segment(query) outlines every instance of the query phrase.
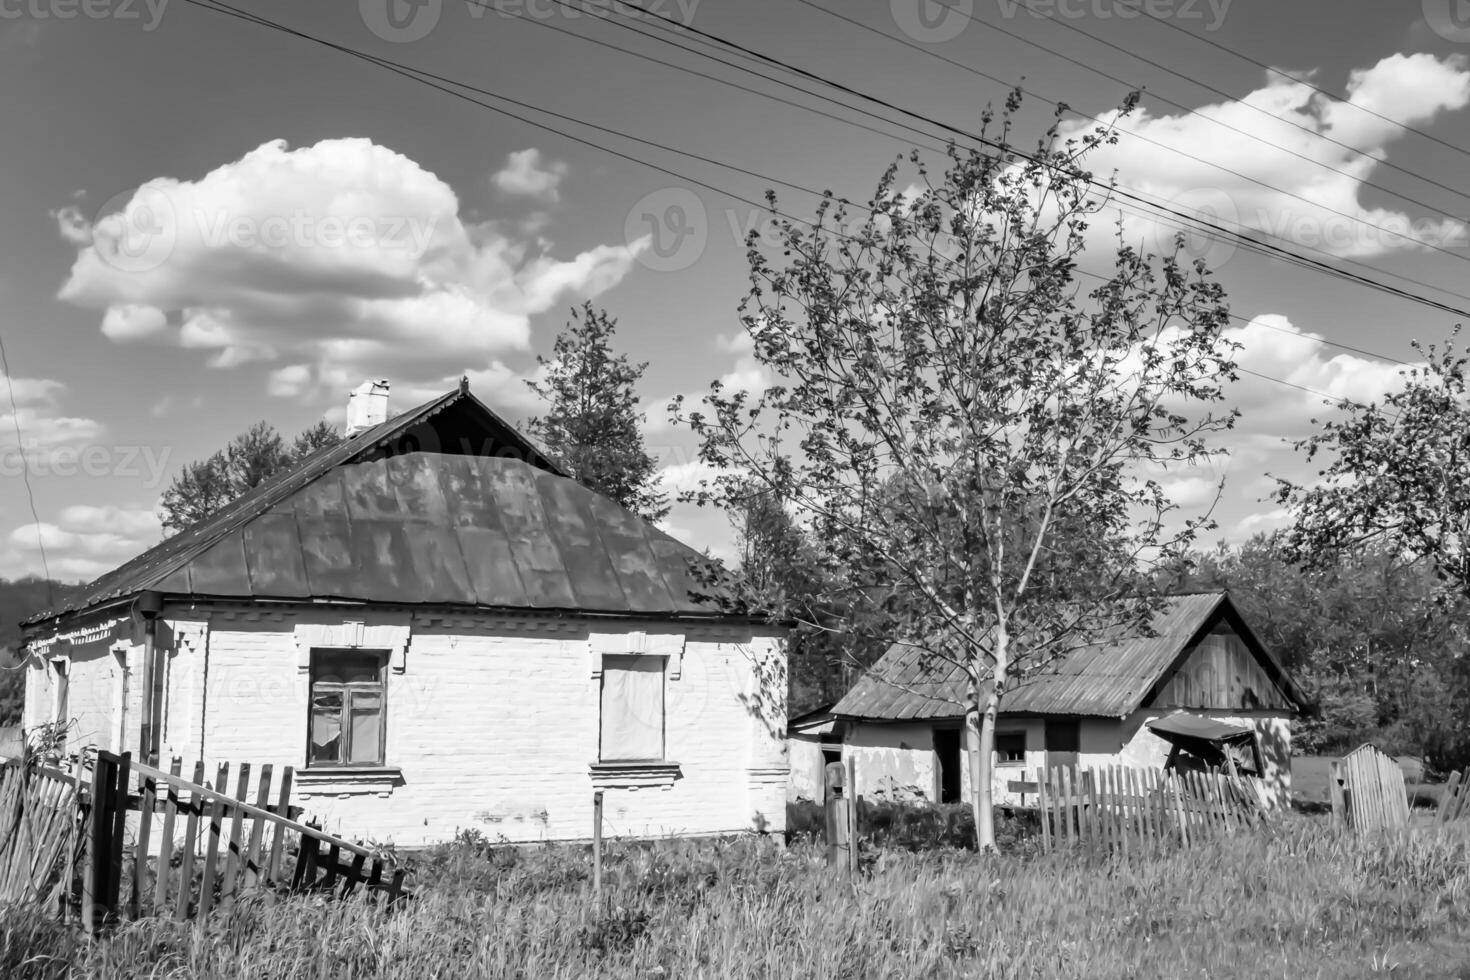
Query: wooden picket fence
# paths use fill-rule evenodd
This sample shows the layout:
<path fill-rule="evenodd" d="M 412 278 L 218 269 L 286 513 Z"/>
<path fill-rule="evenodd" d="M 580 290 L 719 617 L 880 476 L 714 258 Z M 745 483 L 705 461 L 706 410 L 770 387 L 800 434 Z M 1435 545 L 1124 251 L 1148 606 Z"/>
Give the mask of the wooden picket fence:
<path fill-rule="evenodd" d="M 86 866 L 82 878 L 83 925 L 91 932 L 123 917 L 163 916 L 203 922 L 211 912 L 228 910 L 240 895 L 255 889 L 324 892 L 344 897 L 361 888 L 392 903 L 403 897 L 404 870 L 394 869 L 384 856 L 295 819 L 300 810 L 289 806 L 293 769 L 285 767 L 279 784 L 274 786 L 272 766 L 260 766 L 251 803 L 252 766 L 239 764 L 232 794 L 229 764 L 220 765 L 212 786 L 206 782 L 203 763 L 196 764 L 192 779 L 183 778 L 177 758 L 168 772 L 132 761 L 130 756 L 98 751 L 93 768 L 87 826 Z M 131 848 L 126 838 L 127 813 L 137 812 L 137 828 Z M 121 890 L 125 870 L 131 873 L 125 902 Z"/>
<path fill-rule="evenodd" d="M 1220 772 L 1179 772 L 1108 765 L 1081 771 L 1078 767 L 1055 767 L 1043 770 L 1036 782 L 1010 782 L 1010 790 L 1035 796 L 1045 849 L 1079 846 L 1090 850 L 1126 853 L 1159 842 L 1175 842 L 1185 846 L 1256 825 L 1269 807 L 1261 781 L 1251 777 L 1232 777 Z"/>
<path fill-rule="evenodd" d="M 36 764 L 34 759 L 20 758 L 0 765 L 0 904 L 39 904 L 49 902 L 62 888 L 76 859 L 81 836 L 78 832 L 80 784 L 78 779 L 58 770 Z"/>
<path fill-rule="evenodd" d="M 1442 823 L 1470 816 L 1470 770 L 1453 771 L 1444 786 L 1436 814 L 1436 821 Z"/>
<path fill-rule="evenodd" d="M 1359 831 L 1403 828 L 1409 823 L 1409 809 L 1406 786 L 1402 770 L 1396 760 L 1372 746 L 1365 744 L 1332 764 L 1329 785 L 1334 818 Z"/>

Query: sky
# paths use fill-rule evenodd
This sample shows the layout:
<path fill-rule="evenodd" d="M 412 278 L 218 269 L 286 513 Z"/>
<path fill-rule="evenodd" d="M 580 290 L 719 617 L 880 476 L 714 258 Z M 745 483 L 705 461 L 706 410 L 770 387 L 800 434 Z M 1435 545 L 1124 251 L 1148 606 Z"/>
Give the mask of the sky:
<path fill-rule="evenodd" d="M 661 20 L 607 0 L 240 0 L 239 7 L 302 33 L 474 87 L 519 120 L 318 43 L 179 0 L 0 0 L 0 309 L 9 385 L 0 389 L 0 576 L 94 577 L 161 539 L 156 503 L 175 472 L 263 418 L 290 436 L 322 418 L 340 422 L 349 389 L 368 377 L 390 380 L 394 410 L 405 410 L 469 377 L 473 392 L 515 420 L 537 411 L 525 382 L 574 307 L 589 299 L 617 317 L 622 348 L 646 369 L 647 440 L 672 490 L 700 476 L 691 435 L 668 422 L 663 405 L 714 380 L 758 389 L 766 378 L 741 342 L 739 303 L 748 288 L 744 234 L 773 227 L 759 203 L 774 185 L 784 212 L 809 216 L 817 198 L 788 184 L 864 201 L 894 157 L 937 142 L 903 127 L 914 120 L 847 98 L 885 118 L 864 115 L 658 40 L 674 23 L 715 35 L 966 131 L 1016 83 L 1028 91 L 1021 122 L 1040 131 L 1060 100 L 1068 133 L 1107 118 L 1134 87 L 1144 91 L 1139 111 L 1119 122 L 1122 140 L 1089 164 L 1132 191 L 1460 309 L 1470 241 L 1462 186 L 1470 138 L 1470 5 L 1454 0 L 1386 4 L 1357 0 L 1141 0 L 1018 0 L 637 0 Z M 1229 453 L 1212 471 L 1172 475 L 1169 490 L 1188 513 L 1214 503 L 1218 539 L 1235 543 L 1287 519 L 1270 498 L 1275 476 L 1310 479 L 1311 466 L 1290 447 L 1329 411 L 1322 395 L 1380 401 L 1415 355 L 1410 341 L 1444 341 L 1456 315 L 1201 237 L 1189 242 L 1227 287 L 1242 374 L 1226 397 L 1242 419 L 1218 444 Z M 731 532 L 721 516 L 681 505 L 667 526 L 691 545 L 726 554 Z M 1127 218 L 1129 240 L 1166 243 L 1174 230 Z"/>

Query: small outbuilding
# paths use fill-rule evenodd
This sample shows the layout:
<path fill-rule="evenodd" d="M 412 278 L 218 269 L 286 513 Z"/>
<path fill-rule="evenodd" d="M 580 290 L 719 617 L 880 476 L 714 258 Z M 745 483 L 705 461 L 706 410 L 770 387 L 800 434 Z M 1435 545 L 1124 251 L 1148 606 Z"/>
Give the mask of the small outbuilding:
<path fill-rule="evenodd" d="M 785 634 L 719 599 L 703 555 L 571 479 L 464 386 L 389 420 L 386 381 L 360 387 L 349 410 L 349 436 L 90 584 L 27 624 L 25 725 L 65 722 L 68 753 L 90 746 L 214 770 L 221 762 L 295 767 L 293 802 L 325 825 L 366 839 L 412 845 L 447 839 L 464 829 L 515 842 L 584 839 L 592 834 L 594 791 L 605 792 L 604 831 L 616 836 L 699 835 L 785 829 Z"/>
<path fill-rule="evenodd" d="M 992 790 L 998 803 L 1023 802 L 1008 786 L 1012 781 L 1030 781 L 1048 767 L 1121 765 L 1143 767 L 1185 764 L 1181 750 L 1201 764 L 1221 764 L 1227 753 L 1240 770 L 1260 776 L 1275 801 L 1289 799 L 1291 725 L 1305 703 L 1303 692 L 1259 639 L 1224 592 L 1172 596 L 1154 618 L 1149 634 L 1121 631 L 1104 641 L 1076 649 L 1006 692 L 996 732 Z M 844 725 L 843 755 L 855 760 L 857 793 L 871 798 L 960 802 L 970 799 L 963 706 L 967 682 L 962 670 L 910 643 L 897 642 L 832 709 L 833 721 Z"/>

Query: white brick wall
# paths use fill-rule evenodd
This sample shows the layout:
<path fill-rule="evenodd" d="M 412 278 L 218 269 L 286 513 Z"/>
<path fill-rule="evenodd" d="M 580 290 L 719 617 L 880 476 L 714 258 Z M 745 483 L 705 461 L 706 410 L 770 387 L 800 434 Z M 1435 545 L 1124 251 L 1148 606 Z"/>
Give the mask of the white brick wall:
<path fill-rule="evenodd" d="M 347 786 L 298 783 L 296 802 L 329 828 L 348 835 L 409 845 L 448 838 L 466 827 L 514 841 L 582 839 L 591 836 L 593 785 L 588 765 L 597 759 L 600 686 L 593 674 L 587 636 L 621 628 L 671 632 L 674 625 L 459 617 L 414 623 L 402 670 L 387 670 L 386 765 L 402 770 L 402 785 Z M 784 666 L 776 637 L 722 628 L 689 627 L 678 679 L 666 678 L 666 757 L 680 763 L 681 777 L 670 786 L 605 789 L 604 833 L 619 837 L 785 829 Z M 303 766 L 306 750 L 309 677 L 296 639 L 298 621 L 336 628 L 344 621 L 320 613 L 241 615 L 220 609 L 209 615 L 207 636 L 196 635 L 170 657 L 163 755 L 180 754 L 187 774 L 201 754 L 211 776 L 220 762 Z M 776 698 L 755 698 L 758 660 L 780 684 Z M 181 621 L 172 623 L 175 636 L 190 634 Z"/>

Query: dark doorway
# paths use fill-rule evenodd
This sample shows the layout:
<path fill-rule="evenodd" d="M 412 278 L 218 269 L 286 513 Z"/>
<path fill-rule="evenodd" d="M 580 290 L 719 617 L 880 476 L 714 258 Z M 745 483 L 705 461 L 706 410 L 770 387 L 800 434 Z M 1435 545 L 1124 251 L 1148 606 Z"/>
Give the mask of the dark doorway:
<path fill-rule="evenodd" d="M 961 742 L 962 730 L 957 728 L 951 729 L 934 729 L 934 745 L 939 772 L 939 803 L 957 803 L 961 801 L 962 791 Z"/>

